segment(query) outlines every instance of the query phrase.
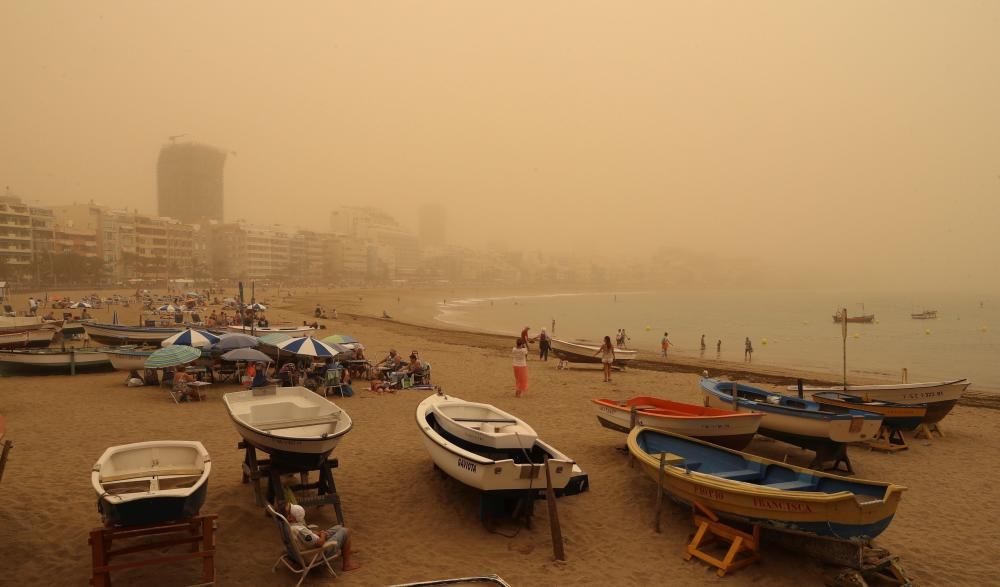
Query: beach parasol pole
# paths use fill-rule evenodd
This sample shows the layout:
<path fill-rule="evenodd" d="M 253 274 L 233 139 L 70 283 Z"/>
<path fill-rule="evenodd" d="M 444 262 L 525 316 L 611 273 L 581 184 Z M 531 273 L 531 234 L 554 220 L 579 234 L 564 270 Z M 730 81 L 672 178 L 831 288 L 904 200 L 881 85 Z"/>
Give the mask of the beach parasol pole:
<path fill-rule="evenodd" d="M 242 327 L 242 330 L 245 334 L 246 330 L 245 320 L 244 322 L 243 318 L 243 310 L 245 309 L 244 290 L 244 285 L 242 281 L 238 282 L 239 288 L 240 319 Z"/>
<path fill-rule="evenodd" d="M 255 304 L 256 306 L 255 295 L 255 280 L 251 280 L 251 336 L 253 336 L 255 332 L 256 316 L 256 311 Z"/>
<path fill-rule="evenodd" d="M 843 386 L 845 393 L 847 390 L 847 380 L 846 357 L 847 326 L 848 321 L 847 318 L 847 312 L 846 308 L 842 308 L 842 332 L 843 354 Z"/>

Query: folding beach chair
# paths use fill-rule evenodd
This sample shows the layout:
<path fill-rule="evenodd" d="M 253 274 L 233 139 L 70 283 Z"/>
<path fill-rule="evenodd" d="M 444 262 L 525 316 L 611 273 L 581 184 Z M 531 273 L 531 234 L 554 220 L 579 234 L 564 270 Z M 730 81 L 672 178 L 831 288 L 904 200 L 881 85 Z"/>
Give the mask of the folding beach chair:
<path fill-rule="evenodd" d="M 336 393 L 344 397 L 344 391 L 347 385 L 344 381 L 344 368 L 334 368 L 326 370 L 324 385 L 324 395 L 328 396 L 332 393 Z"/>
<path fill-rule="evenodd" d="M 301 576 L 295 587 L 300 586 L 310 571 L 314 568 L 325 565 L 330 574 L 334 577 L 338 576 L 333 568 L 331 563 L 342 555 L 338 544 L 335 540 L 329 541 L 320 547 L 305 550 L 301 550 L 293 538 L 290 524 L 287 519 L 270 505 L 265 504 L 267 511 L 274 519 L 278 527 L 285 550 L 271 569 L 274 573 L 282 562 L 289 570 Z M 334 554 L 327 554 L 326 550 L 332 548 Z"/>

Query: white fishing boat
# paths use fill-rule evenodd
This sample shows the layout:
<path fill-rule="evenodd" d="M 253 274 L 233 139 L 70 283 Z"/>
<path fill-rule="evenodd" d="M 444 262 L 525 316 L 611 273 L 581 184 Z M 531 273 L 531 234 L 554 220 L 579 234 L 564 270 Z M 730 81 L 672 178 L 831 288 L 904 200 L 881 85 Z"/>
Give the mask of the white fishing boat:
<path fill-rule="evenodd" d="M 183 325 L 168 328 L 150 327 L 126 326 L 114 324 L 100 323 L 84 323 L 83 327 L 88 337 L 93 341 L 104 344 L 115 344 L 119 345 L 134 344 L 157 346 L 164 340 L 186 329 Z"/>
<path fill-rule="evenodd" d="M 957 379 L 948 381 L 934 382 L 887 384 L 875 385 L 804 386 L 803 391 L 808 393 L 823 392 L 838 392 L 862 398 L 866 401 L 878 400 L 904 405 L 927 405 L 927 412 L 924 418 L 924 423 L 936 423 L 945 417 L 959 400 L 970 384 L 969 379 Z M 789 386 L 788 390 L 796 390 L 798 386 Z"/>
<path fill-rule="evenodd" d="M 335 404 L 304 387 L 267 387 L 224 394 L 223 398 L 232 421 L 240 435 L 254 446 L 270 454 L 281 453 L 316 455 L 328 455 L 352 428 L 352 421 L 349 415 Z"/>
<path fill-rule="evenodd" d="M 20 317 L 0 316 L 0 333 L 6 333 L 19 332 L 44 328 L 54 329 L 57 331 L 63 327 L 63 320 L 46 320 L 38 316 L 26 316 Z"/>
<path fill-rule="evenodd" d="M 110 360 L 104 349 L 92 348 L 71 348 L 66 350 L 51 348 L 43 349 L 14 349 L 0 350 L 0 366 L 44 369 L 89 368 L 110 366 Z"/>
<path fill-rule="evenodd" d="M 105 351 L 110 361 L 113 368 L 117 370 L 130 371 L 136 370 L 141 372 L 145 367 L 145 361 L 151 356 L 154 351 L 153 349 L 148 350 L 140 349 L 133 347 L 119 347 L 117 348 L 110 348 Z"/>
<path fill-rule="evenodd" d="M 571 342 L 559 339 L 551 339 L 551 350 L 554 355 L 561 360 L 570 363 L 601 363 L 602 359 L 600 355 L 600 345 L 583 342 Z M 637 358 L 638 354 L 637 350 L 619 349 L 614 349 L 615 357 L 613 365 L 623 367 Z"/>
<path fill-rule="evenodd" d="M 423 442 L 436 466 L 457 481 L 483 492 L 538 492 L 545 489 L 544 461 L 548 460 L 552 487 L 560 494 L 575 494 L 588 489 L 588 477 L 571 458 L 534 436 L 529 440 L 519 441 L 517 435 L 509 436 L 502 431 L 505 424 L 516 430 L 533 431 L 531 427 L 519 419 L 492 406 L 482 407 L 486 404 L 477 404 L 437 392 L 424 400 L 416 408 L 416 423 L 422 434 Z M 488 420 L 506 420 L 502 422 L 482 422 L 478 430 L 474 429 L 476 423 L 463 418 L 473 418 L 477 414 Z M 520 446 L 497 449 L 496 445 L 511 444 L 512 440 Z M 479 442 L 465 439 L 477 433 L 483 436 Z M 470 433 L 459 436 L 449 430 L 457 430 Z"/>
<path fill-rule="evenodd" d="M 441 428 L 457 438 L 477 445 L 495 449 L 529 449 L 537 439 L 537 433 L 525 422 L 489 404 L 461 401 L 439 401 L 431 404 L 431 411 Z"/>
<path fill-rule="evenodd" d="M 284 326 L 260 327 L 240 326 L 231 325 L 224 328 L 226 332 L 244 333 L 249 334 L 252 332 L 254 336 L 261 337 L 270 334 L 278 333 L 285 334 L 293 338 L 312 336 L 317 330 L 307 326 Z"/>
<path fill-rule="evenodd" d="M 15 348 L 27 348 L 48 347 L 57 333 L 56 329 L 44 328 L 39 329 L 27 330 L 19 332 L 4 333 L 0 333 L 0 349 Z"/>
<path fill-rule="evenodd" d="M 93 467 L 91 475 L 92 485 L 98 497 L 98 508 L 107 524 L 117 526 L 135 526 L 187 519 L 197 515 L 206 498 L 208 477 L 211 471 L 211 458 L 201 442 L 166 440 L 142 442 L 111 447 L 104 452 Z"/>

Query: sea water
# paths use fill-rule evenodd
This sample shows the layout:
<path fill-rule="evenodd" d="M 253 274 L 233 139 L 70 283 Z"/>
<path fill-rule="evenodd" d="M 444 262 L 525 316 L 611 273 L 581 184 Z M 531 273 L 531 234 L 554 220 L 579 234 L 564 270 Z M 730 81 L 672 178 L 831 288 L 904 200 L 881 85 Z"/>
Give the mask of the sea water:
<path fill-rule="evenodd" d="M 876 320 L 870 324 L 847 324 L 847 374 L 898 379 L 902 368 L 908 368 L 909 382 L 969 378 L 977 389 L 1000 390 L 1000 298 L 953 294 L 876 294 L 788 291 L 710 291 L 692 292 L 569 293 L 452 300 L 438 304 L 437 320 L 461 327 L 516 336 L 524 326 L 530 326 L 533 337 L 544 327 L 557 339 L 598 341 L 608 335 L 614 340 L 618 329 L 624 328 L 629 338 L 628 347 L 658 352 L 665 331 L 672 344 L 669 352 L 696 358 L 744 361 L 744 339 L 749 337 L 753 347 L 752 363 L 840 374 L 843 360 L 842 326 L 832 320 L 837 308 L 847 308 L 849 316 L 874 313 Z M 937 319 L 919 320 L 910 316 L 926 309 L 938 310 Z M 701 334 L 705 335 L 706 350 L 700 351 Z M 721 350 L 717 357 L 716 346 L 721 339 Z"/>

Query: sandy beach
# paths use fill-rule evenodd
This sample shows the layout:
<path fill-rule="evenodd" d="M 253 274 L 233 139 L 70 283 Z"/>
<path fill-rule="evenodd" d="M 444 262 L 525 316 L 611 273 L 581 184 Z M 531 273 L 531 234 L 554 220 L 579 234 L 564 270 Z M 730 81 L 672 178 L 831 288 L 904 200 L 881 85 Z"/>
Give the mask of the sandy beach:
<path fill-rule="evenodd" d="M 568 561 L 553 562 L 545 507 L 536 508 L 533 529 L 501 528 L 510 537 L 487 531 L 479 521 L 477 494 L 434 471 L 414 423 L 414 409 L 427 392 L 370 393 L 366 381 L 355 381 L 355 397 L 330 399 L 349 412 L 356 425 L 334 452 L 341 466 L 334 472 L 348 526 L 353 529 L 361 568 L 331 579 L 316 571 L 306 584 L 379 585 L 495 572 L 514 585 L 689 585 L 727 583 L 733 585 L 822 585 L 822 565 L 792 553 L 769 547 L 761 562 L 722 580 L 701 563 L 682 561 L 681 554 L 692 530 L 688 512 L 672 504 L 666 509 L 662 534 L 652 530 L 655 487 L 621 452 L 625 436 L 599 427 L 588 400 L 650 394 L 700 404 L 696 369 L 629 369 L 605 384 L 596 365 L 557 370 L 555 361 L 529 361 L 529 391 L 524 399 L 514 399 L 509 337 L 428 328 L 432 315 L 410 324 L 368 318 L 381 301 L 368 294 L 299 292 L 292 297 L 274 296 L 270 322 L 302 323 L 316 302 L 338 309 L 339 319 L 322 321 L 328 334 L 349 334 L 364 342 L 370 358 L 381 359 L 391 347 L 405 352 L 415 348 L 433 367 L 433 382 L 460 398 L 491 403 L 528 421 L 544 439 L 575 459 L 590 476 L 591 491 L 558 501 Z M 276 527 L 254 503 L 251 487 L 241 483 L 242 452 L 220 397 L 236 385 L 212 385 L 206 402 L 174 405 L 163 388 L 126 388 L 123 373 L 5 377 L 0 380 L 0 413 L 7 417 L 7 435 L 15 444 L 0 487 L 0 547 L 3 557 L 2 585 L 87 584 L 90 573 L 89 530 L 101 524 L 88 473 L 107 446 L 154 439 L 201 440 L 212 456 L 213 469 L 203 513 L 219 514 L 216 572 L 219 585 L 294 585 L 292 573 L 270 570 L 282 549 Z M 858 478 L 892 481 L 908 487 L 894 521 L 877 542 L 894 553 L 919 585 L 982 585 L 997 581 L 987 562 L 1000 538 L 996 497 L 1000 474 L 992 465 L 1000 448 L 994 410 L 960 405 L 942 422 L 946 438 L 911 442 L 909 451 L 887 455 L 854 446 L 849 449 Z M 123 571 L 113 576 L 116 585 L 178 585 L 198 582 L 199 566 L 188 564 Z M 757 436 L 747 451 L 805 466 L 812 453 Z M 336 521 L 331 507 L 308 511 L 309 522 L 325 526 Z M 762 386 L 778 389 L 779 378 L 795 376 L 776 370 L 773 382 Z M 95 317 L 106 318 L 110 311 L 96 310 Z M 400 319 L 414 317 L 399 309 Z"/>

